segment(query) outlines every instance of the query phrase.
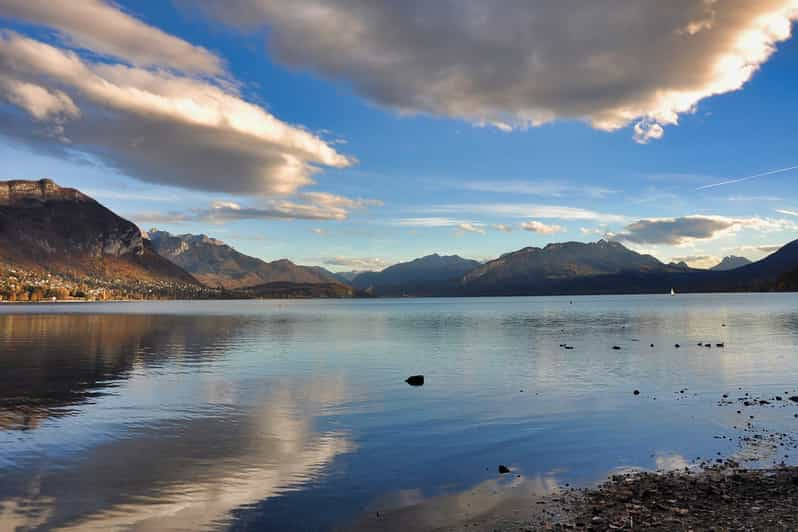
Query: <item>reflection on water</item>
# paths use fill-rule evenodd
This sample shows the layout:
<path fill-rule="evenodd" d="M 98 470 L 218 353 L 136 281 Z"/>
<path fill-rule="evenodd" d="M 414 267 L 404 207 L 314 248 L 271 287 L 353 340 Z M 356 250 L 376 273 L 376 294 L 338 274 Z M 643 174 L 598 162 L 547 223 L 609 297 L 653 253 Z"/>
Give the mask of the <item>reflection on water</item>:
<path fill-rule="evenodd" d="M 694 457 L 733 452 L 729 440 L 718 439 L 738 422 L 734 409 L 717 406 L 719 395 L 741 388 L 761 394 L 793 388 L 798 364 L 798 298 L 791 295 L 732 295 L 720 296 L 575 298 L 573 305 L 563 298 L 270 302 L 212 302 L 0 307 L 0 529 L 36 530 L 206 530 L 432 529 L 528 509 L 534 497 L 555 492 L 561 483 L 593 482 L 613 470 L 634 467 L 667 469 L 688 466 Z M 768 422 L 792 427 L 797 406 L 766 413 Z M 426 385 L 411 389 L 403 379 L 424 372 Z M 697 348 L 698 341 L 726 342 L 724 349 Z M 498 479 L 497 464 L 508 464 L 514 473 Z"/>

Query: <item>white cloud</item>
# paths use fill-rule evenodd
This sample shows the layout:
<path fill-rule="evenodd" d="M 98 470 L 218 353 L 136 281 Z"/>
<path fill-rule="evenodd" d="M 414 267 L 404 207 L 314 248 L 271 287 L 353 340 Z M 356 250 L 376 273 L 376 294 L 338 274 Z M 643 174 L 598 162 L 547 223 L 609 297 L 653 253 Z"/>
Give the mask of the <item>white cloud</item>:
<path fill-rule="evenodd" d="M 485 229 L 481 226 L 470 223 L 460 223 L 457 227 L 459 231 L 467 232 L 472 233 L 485 234 Z"/>
<path fill-rule="evenodd" d="M 382 204 L 378 200 L 360 199 L 352 199 L 327 193 L 313 192 L 298 193 L 295 200 L 280 199 L 264 200 L 253 206 L 243 206 L 235 202 L 227 201 L 217 201 L 212 204 L 211 208 L 194 214 L 199 219 L 219 223 L 229 221 L 249 219 L 293 219 L 316 220 L 346 220 L 352 209 L 359 209 Z"/>
<path fill-rule="evenodd" d="M 766 219 L 753 217 L 749 218 L 733 218 L 718 216 L 694 215 L 676 218 L 660 218 L 639 220 L 627 226 L 623 232 L 613 235 L 617 239 L 640 244 L 653 244 L 686 245 L 699 240 L 709 240 L 746 229 L 762 232 L 772 232 L 788 230 L 798 230 L 798 225 L 788 220 Z"/>
<path fill-rule="evenodd" d="M 10 31 L 0 31 L 0 98 L 26 112 L 35 123 L 6 106 L 0 108 L 0 134 L 66 155 L 76 151 L 85 152 L 128 175 L 149 182 L 207 191 L 246 195 L 289 195 L 314 182 L 312 176 L 323 167 L 343 168 L 353 164 L 354 160 L 339 153 L 324 140 L 300 127 L 283 122 L 258 105 L 245 101 L 228 80 L 206 76 L 201 78 L 162 68 L 145 68 L 107 61 L 41 42 Z M 50 121 L 53 127 L 41 133 L 41 121 Z M 127 25 L 116 30 L 124 33 Z"/>
<path fill-rule="evenodd" d="M 581 195 L 599 199 L 615 194 L 617 191 L 608 188 L 588 185 L 574 185 L 566 183 L 553 181 L 469 181 L 458 186 L 462 189 L 481 192 L 501 193 L 540 196 L 561 197 L 566 196 Z"/>
<path fill-rule="evenodd" d="M 521 218 L 558 219 L 565 220 L 591 220 L 608 223 L 628 221 L 626 216 L 598 212 L 580 208 L 554 205 L 499 203 L 484 203 L 480 204 L 464 204 L 438 205 L 426 208 L 425 211 L 432 213 L 462 213 Z"/>
<path fill-rule="evenodd" d="M 164 223 L 203 222 L 219 224 L 243 220 L 296 220 L 340 221 L 347 219 L 351 211 L 382 204 L 376 200 L 346 198 L 327 193 L 307 192 L 297 194 L 293 200 L 281 199 L 265 199 L 254 205 L 242 205 L 238 202 L 226 200 L 214 201 L 209 208 L 182 212 L 171 211 L 166 213 L 152 212 L 132 214 L 130 218 L 139 223 Z M 326 234 L 325 229 L 311 229 L 318 234 Z"/>
<path fill-rule="evenodd" d="M 634 129 L 634 140 L 640 144 L 646 144 L 652 140 L 656 140 L 661 139 L 664 135 L 664 129 L 660 124 L 648 119 L 644 119 L 635 124 Z"/>
<path fill-rule="evenodd" d="M 783 209 L 778 209 L 775 211 L 781 214 L 798 217 L 798 211 L 789 210 Z"/>
<path fill-rule="evenodd" d="M 671 262 L 679 263 L 683 262 L 692 268 L 701 269 L 709 269 L 719 264 L 722 259 L 718 257 L 709 255 L 702 255 L 698 256 L 672 257 Z"/>
<path fill-rule="evenodd" d="M 189 43 L 146 24 L 122 11 L 108 2 L 101 0 L 83 0 L 67 2 L 53 2 L 49 0 L 0 0 L 0 15 L 50 27 L 58 31 L 68 44 L 83 48 L 105 55 L 109 55 L 139 66 L 156 66 L 167 67 L 189 72 L 208 74 L 220 74 L 223 70 L 222 61 L 206 49 Z"/>
<path fill-rule="evenodd" d="M 414 218 L 404 218 L 392 221 L 392 223 L 399 226 L 416 227 L 450 227 L 457 226 L 466 222 L 448 218 L 440 217 L 416 217 Z"/>
<path fill-rule="evenodd" d="M 376 271 L 384 269 L 392 263 L 379 258 L 358 258 L 337 256 L 323 259 L 323 263 L 328 266 L 335 267 L 341 267 L 353 270 L 354 271 Z"/>
<path fill-rule="evenodd" d="M 557 225 L 548 225 L 538 221 L 529 221 L 521 224 L 521 228 L 526 231 L 533 232 L 541 234 L 553 234 L 567 231 L 564 227 Z"/>
<path fill-rule="evenodd" d="M 80 116 L 80 111 L 71 98 L 61 90 L 51 90 L 35 84 L 8 78 L 0 74 L 0 95 L 9 102 L 25 110 L 37 120 L 46 120 L 50 118 L 58 118 L 65 119 L 76 118 Z"/>
<path fill-rule="evenodd" d="M 327 230 L 326 230 L 323 228 L 312 228 L 311 231 L 315 234 L 320 236 L 324 236 L 327 235 Z"/>
<path fill-rule="evenodd" d="M 493 224 L 492 228 L 498 231 L 506 233 L 512 232 L 512 227 L 508 225 L 504 224 Z"/>
<path fill-rule="evenodd" d="M 596 236 L 594 235 L 602 236 L 606 235 L 607 231 L 601 228 L 589 228 L 581 227 L 579 232 L 583 235 L 588 236 Z"/>
<path fill-rule="evenodd" d="M 462 0 L 458 2 L 371 0 L 239 0 L 222 3 L 205 0 L 201 3 L 218 20 L 250 30 L 268 25 L 269 51 L 284 63 L 345 81 L 371 100 L 404 113 L 424 113 L 464 119 L 478 125 L 492 125 L 503 130 L 543 124 L 558 119 L 582 119 L 598 129 L 612 131 L 634 122 L 638 143 L 662 137 L 664 126 L 677 124 L 681 114 L 694 112 L 698 103 L 708 97 L 740 89 L 772 54 L 776 45 L 790 37 L 791 21 L 798 17 L 798 0 L 682 0 L 678 3 L 649 1 L 630 4 L 625 0 L 562 0 L 551 2 Z"/>

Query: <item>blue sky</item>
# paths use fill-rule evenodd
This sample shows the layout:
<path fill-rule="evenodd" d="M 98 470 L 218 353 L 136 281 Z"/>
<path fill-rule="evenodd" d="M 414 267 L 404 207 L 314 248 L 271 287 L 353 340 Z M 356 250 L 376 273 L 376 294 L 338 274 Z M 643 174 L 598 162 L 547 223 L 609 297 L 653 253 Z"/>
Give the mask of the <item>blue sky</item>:
<path fill-rule="evenodd" d="M 613 76 L 599 86 L 589 69 L 567 66 L 591 53 L 577 36 L 524 37 L 502 45 L 500 56 L 490 46 L 523 15 L 569 24 L 580 17 L 578 2 L 546 13 L 511 12 L 470 20 L 468 9 L 455 13 L 425 12 L 424 3 L 408 2 L 407 13 L 390 13 L 390 3 L 374 2 L 366 15 L 350 13 L 342 2 L 235 0 L 222 14 L 209 2 L 87 2 L 82 6 L 0 0 L 0 156 L 3 179 L 51 178 L 61 185 L 79 188 L 143 227 L 213 235 L 242 251 L 269 260 L 284 258 L 337 270 L 376 268 L 435 252 L 484 259 L 527 246 L 567 240 L 592 241 L 609 235 L 665 261 L 686 258 L 700 267 L 732 253 L 756 259 L 798 236 L 798 168 L 709 188 L 704 186 L 797 166 L 798 42 L 783 31 L 795 25 L 798 4 L 791 0 L 764 2 L 761 13 L 729 12 L 699 13 L 699 3 L 684 0 L 681 12 L 633 14 L 643 22 L 649 17 L 675 27 L 644 46 L 631 35 L 626 42 L 611 36 L 626 14 L 610 11 L 607 19 L 590 22 L 599 50 L 588 65 L 610 57 L 600 70 Z M 57 61 L 74 66 L 74 56 L 93 74 L 124 89 L 114 94 L 52 68 Z M 203 124 L 205 108 L 226 97 L 225 120 Z M 39 43 L 60 54 L 36 64 L 25 55 Z M 733 53 L 743 56 L 743 65 L 707 73 Z M 549 66 L 525 73 L 519 61 L 533 56 Z M 105 20 L 106 26 L 83 24 L 81 9 L 97 10 L 91 20 Z M 737 44 L 758 31 L 763 40 L 742 51 Z M 419 19 L 436 28 L 443 42 L 430 39 Z M 238 119 L 241 123 L 234 136 L 226 127 Z M 313 15 L 320 4 L 326 9 L 323 19 Z M 752 20 L 765 20 L 765 29 L 750 26 Z M 478 40 L 470 32 L 479 19 Z"/>

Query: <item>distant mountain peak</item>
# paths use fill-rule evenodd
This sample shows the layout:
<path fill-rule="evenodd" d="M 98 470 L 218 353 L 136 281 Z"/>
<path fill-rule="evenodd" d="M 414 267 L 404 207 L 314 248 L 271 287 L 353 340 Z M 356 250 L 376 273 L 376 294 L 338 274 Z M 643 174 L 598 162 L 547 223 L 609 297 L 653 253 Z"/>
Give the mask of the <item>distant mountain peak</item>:
<path fill-rule="evenodd" d="M 279 282 L 309 284 L 340 283 L 341 281 L 332 274 L 322 269 L 297 265 L 287 259 L 281 259 L 270 262 L 243 254 L 224 242 L 203 234 L 186 234 L 174 235 L 166 231 L 152 229 L 149 235 L 157 252 L 194 275 L 198 279 L 208 286 L 215 287 L 220 285 L 228 289 L 245 288 Z"/>
<path fill-rule="evenodd" d="M 395 293 L 416 292 L 421 286 L 425 291 L 433 284 L 458 280 L 465 274 L 479 266 L 479 262 L 461 257 L 457 255 L 442 255 L 435 253 L 409 261 L 392 265 L 379 272 L 365 272 L 356 276 L 352 282 L 353 287 L 365 290 L 370 289 L 378 293 Z"/>
<path fill-rule="evenodd" d="M 731 255 L 723 258 L 721 262 L 715 266 L 710 269 L 716 271 L 727 271 L 732 270 L 752 264 L 752 261 L 744 257 Z"/>
<path fill-rule="evenodd" d="M 550 243 L 543 248 L 527 247 L 503 255 L 498 259 L 488 262 L 466 275 L 463 280 L 464 285 L 477 291 L 499 292 L 525 287 L 539 286 L 551 280 L 561 280 L 602 275 L 617 274 L 624 271 L 648 271 L 663 270 L 668 267 L 652 256 L 639 254 L 619 243 L 602 239 L 593 243 L 574 242 Z"/>

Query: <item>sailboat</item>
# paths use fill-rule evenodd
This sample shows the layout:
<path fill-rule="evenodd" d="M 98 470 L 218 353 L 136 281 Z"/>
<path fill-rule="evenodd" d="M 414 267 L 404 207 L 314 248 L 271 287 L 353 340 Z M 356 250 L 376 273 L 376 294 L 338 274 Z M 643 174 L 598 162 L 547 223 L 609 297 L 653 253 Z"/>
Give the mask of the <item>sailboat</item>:
<path fill-rule="evenodd" d="M 671 287 L 670 294 L 671 296 L 675 296 L 676 294 L 675 290 L 672 288 Z"/>

